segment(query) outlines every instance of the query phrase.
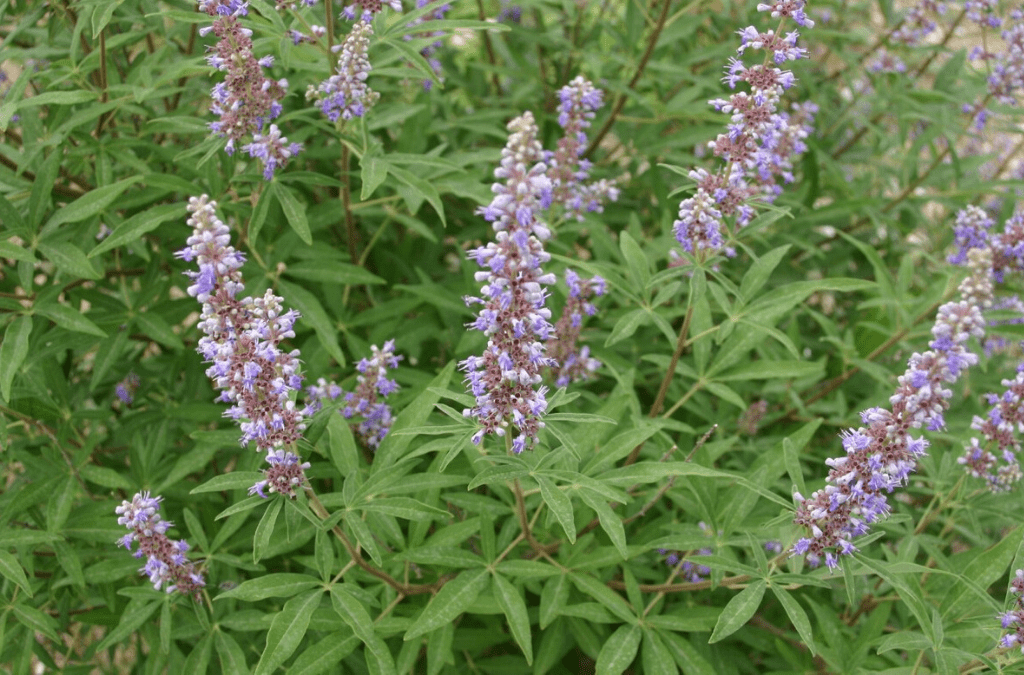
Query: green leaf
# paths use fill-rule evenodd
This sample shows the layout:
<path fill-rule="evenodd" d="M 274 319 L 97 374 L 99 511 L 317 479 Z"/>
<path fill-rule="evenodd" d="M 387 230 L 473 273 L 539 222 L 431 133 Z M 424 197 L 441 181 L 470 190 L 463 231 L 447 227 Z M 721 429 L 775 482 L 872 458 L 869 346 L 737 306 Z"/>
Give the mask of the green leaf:
<path fill-rule="evenodd" d="M 287 302 L 294 306 L 300 312 L 303 322 L 312 326 L 321 344 L 328 353 L 341 367 L 345 366 L 346 361 L 337 341 L 337 327 L 314 294 L 299 286 L 282 280 L 277 283 Z"/>
<path fill-rule="evenodd" d="M 614 513 L 604 498 L 587 489 L 582 489 L 577 492 L 582 500 L 596 512 L 601 526 L 624 560 L 628 558 L 625 530 L 621 518 Z"/>
<path fill-rule="evenodd" d="M 74 104 L 95 101 L 98 95 L 94 92 L 80 90 L 73 91 L 47 92 L 23 99 L 18 104 L 18 110 L 23 110 L 44 105 L 72 105 Z"/>
<path fill-rule="evenodd" d="M 14 604 L 12 609 L 18 621 L 23 625 L 27 627 L 33 632 L 37 632 L 43 634 L 56 644 L 61 642 L 58 632 L 58 625 L 55 619 L 35 608 L 24 604 Z"/>
<path fill-rule="evenodd" d="M 47 529 L 52 532 L 59 533 L 68 519 L 79 485 L 75 477 L 69 475 L 63 482 L 50 496 L 46 504 L 46 513 Z"/>
<path fill-rule="evenodd" d="M 596 600 L 625 622 L 632 624 L 637 624 L 638 620 L 635 612 L 624 599 L 597 579 L 586 574 L 573 572 L 570 577 L 578 589 Z"/>
<path fill-rule="evenodd" d="M 253 562 L 256 563 L 263 557 L 272 540 L 275 524 L 282 507 L 282 501 L 279 499 L 275 499 L 265 512 L 256 528 L 253 543 Z"/>
<path fill-rule="evenodd" d="M 655 630 L 644 629 L 642 655 L 643 673 L 670 673 L 677 672 L 676 666 L 671 653 Z"/>
<path fill-rule="evenodd" d="M 372 156 L 367 153 L 361 158 L 361 176 L 362 186 L 360 199 L 364 201 L 368 199 L 385 180 L 387 176 L 389 164 L 383 157 L 377 156 Z"/>
<path fill-rule="evenodd" d="M 619 236 L 620 250 L 626 263 L 629 274 L 635 284 L 638 294 L 643 295 L 650 281 L 650 271 L 649 262 L 640 246 L 627 231 L 623 230 Z"/>
<path fill-rule="evenodd" d="M 463 572 L 443 586 L 415 620 L 404 636 L 405 641 L 419 637 L 453 621 L 470 606 L 489 584 L 490 574 L 486 568 Z"/>
<path fill-rule="evenodd" d="M 36 259 L 32 252 L 9 241 L 0 241 L 0 258 L 8 258 L 23 262 L 35 263 Z M 0 212 L 0 222 L 3 222 L 3 214 Z"/>
<path fill-rule="evenodd" d="M 443 206 L 438 191 L 432 184 L 409 171 L 396 166 L 390 166 L 389 171 L 400 181 L 406 185 L 416 194 L 427 201 L 439 216 L 443 227 L 447 227 Z M 398 40 L 391 44 L 407 48 L 408 46 Z"/>
<path fill-rule="evenodd" d="M 777 584 L 771 586 L 773 592 L 786 612 L 801 638 L 802 642 L 807 646 L 813 656 L 817 651 L 814 643 L 812 627 L 806 612 L 787 590 Z"/>
<path fill-rule="evenodd" d="M 447 511 L 428 505 L 415 499 L 404 497 L 386 497 L 384 498 L 375 498 L 358 506 L 358 510 L 376 512 L 412 521 L 427 521 L 439 519 L 446 520 L 451 518 L 451 514 Z"/>
<path fill-rule="evenodd" d="M 246 662 L 244 653 L 238 642 L 223 630 L 217 630 L 215 636 L 215 642 L 221 666 L 221 673 L 228 675 L 249 675 L 250 670 Z"/>
<path fill-rule="evenodd" d="M 576 531 L 573 508 L 569 497 L 562 490 L 558 489 L 552 481 L 542 475 L 535 475 L 534 479 L 538 482 L 543 500 L 551 510 L 562 527 L 570 543 L 574 544 L 576 540 Z"/>
<path fill-rule="evenodd" d="M 455 362 L 451 361 L 446 366 L 409 405 L 398 414 L 392 427 L 392 432 L 412 427 L 422 426 L 434 408 L 440 397 L 436 392 L 437 389 L 445 390 L 455 368 Z M 376 453 L 374 462 L 371 468 L 371 475 L 397 462 L 402 456 L 412 440 L 412 436 L 397 436 L 390 432 L 382 442 Z"/>
<path fill-rule="evenodd" d="M 8 230 L 20 233 L 24 235 L 28 235 L 28 227 L 20 213 L 7 199 L 4 195 L 0 195 L 0 220 Z M 6 252 L 4 252 L 3 257 L 16 257 Z M 30 255 L 28 262 L 32 262 L 32 256 Z M 14 247 L 14 244 L 9 245 Z"/>
<path fill-rule="evenodd" d="M 288 675 L 318 675 L 324 672 L 339 672 L 337 665 L 340 661 L 354 651 L 360 641 L 349 629 L 325 635 L 321 640 L 315 641 L 305 649 L 295 660 L 288 670 Z"/>
<path fill-rule="evenodd" d="M 216 492 L 237 489 L 247 489 L 264 478 L 262 472 L 250 471 L 236 471 L 230 473 L 215 476 L 199 486 L 191 490 L 189 494 L 196 494 L 208 492 Z"/>
<path fill-rule="evenodd" d="M 54 303 L 34 306 L 37 313 L 50 319 L 58 326 L 70 331 L 83 333 L 100 337 L 104 337 L 108 335 L 94 323 L 78 311 L 66 306 Z"/>
<path fill-rule="evenodd" d="M 381 638 L 375 633 L 372 620 L 362 603 L 349 593 L 345 584 L 340 586 L 336 585 L 331 587 L 331 593 L 332 603 L 336 613 L 351 627 L 357 637 L 361 640 L 376 659 L 379 672 L 385 675 L 394 675 L 395 671 L 394 660 L 387 646 Z"/>
<path fill-rule="evenodd" d="M 92 258 L 114 248 L 137 241 L 145 234 L 155 229 L 165 222 L 171 219 L 183 219 L 186 214 L 186 208 L 180 204 L 170 204 L 150 207 L 120 224 L 102 241 L 88 253 L 87 257 Z"/>
<path fill-rule="evenodd" d="M 14 378 L 27 356 L 29 345 L 29 340 L 32 329 L 32 320 L 30 316 L 19 316 L 8 325 L 3 341 L 0 345 L 0 393 L 5 401 L 11 402 L 11 392 Z"/>
<path fill-rule="evenodd" d="M 143 311 L 135 315 L 135 321 L 143 331 L 150 337 L 161 344 L 170 348 L 180 350 L 184 350 L 185 346 L 181 339 L 163 317 L 154 311 Z"/>
<path fill-rule="evenodd" d="M 358 517 L 346 518 L 346 523 L 351 529 L 357 541 L 366 551 L 377 566 L 383 566 L 383 558 L 373 534 L 363 520 Z"/>
<path fill-rule="evenodd" d="M 312 237 L 307 217 L 303 207 L 290 189 L 279 183 L 272 183 L 270 189 L 274 190 L 289 224 L 303 242 L 312 246 Z"/>
<path fill-rule="evenodd" d="M 118 625 L 106 635 L 102 641 L 96 646 L 95 651 L 100 652 L 114 645 L 119 643 L 138 630 L 163 604 L 162 600 L 136 603 L 136 601 L 131 601 L 121 616 Z"/>
<path fill-rule="evenodd" d="M 342 477 L 346 477 L 358 470 L 359 462 L 359 451 L 347 422 L 339 414 L 331 414 L 327 426 L 329 456 Z"/>
<path fill-rule="evenodd" d="M 791 245 L 783 245 L 763 255 L 754 262 L 742 280 L 740 294 L 744 301 L 749 302 L 754 298 L 757 293 L 762 291 L 764 286 L 771 274 L 791 247 Z"/>
<path fill-rule="evenodd" d="M 541 630 L 546 629 L 559 615 L 562 609 L 567 605 L 570 588 L 570 581 L 567 574 L 563 573 L 549 579 L 544 586 L 541 593 L 539 611 L 539 623 Z"/>
<path fill-rule="evenodd" d="M 711 637 L 708 643 L 715 643 L 727 637 L 741 628 L 757 611 L 765 592 L 766 584 L 765 580 L 757 579 L 730 600 L 723 610 L 716 624 Z"/>
<path fill-rule="evenodd" d="M 231 598 L 244 601 L 256 601 L 274 597 L 292 597 L 305 590 L 322 585 L 319 580 L 309 575 L 293 573 L 275 573 L 244 581 L 234 588 L 217 595 L 216 600 Z"/>
<path fill-rule="evenodd" d="M 650 315 L 646 310 L 641 308 L 632 311 L 620 317 L 616 322 L 611 332 L 604 345 L 605 347 L 609 347 L 632 336 L 640 326 L 646 324 Z"/>
<path fill-rule="evenodd" d="M 104 339 L 99 345 L 96 358 L 93 364 L 93 370 L 89 385 L 89 392 L 95 391 L 99 384 L 115 364 L 123 365 L 122 355 L 128 340 L 128 331 L 118 330 L 115 334 Z"/>
<path fill-rule="evenodd" d="M 714 380 L 721 381 L 755 380 L 778 379 L 797 379 L 821 375 L 824 369 L 823 364 L 813 362 L 780 360 L 760 360 L 746 363 L 732 368 L 726 372 L 714 375 Z M 712 373 L 718 369 L 713 364 Z M 758 336 L 758 341 L 762 341 L 762 337 Z"/>
<path fill-rule="evenodd" d="M 916 653 L 932 647 L 933 643 L 931 639 L 920 633 L 911 631 L 902 631 L 894 634 L 888 635 L 879 642 L 876 652 L 879 654 L 898 649 Z"/>
<path fill-rule="evenodd" d="M 637 625 L 622 625 L 607 640 L 598 655 L 596 666 L 596 675 L 622 675 L 635 658 L 639 647 L 642 636 L 641 628 Z"/>
<path fill-rule="evenodd" d="M 511 633 L 522 650 L 526 658 L 528 664 L 532 665 L 533 660 L 532 637 L 526 604 L 523 596 L 512 583 L 499 574 L 493 574 L 493 589 L 494 595 L 507 619 Z"/>
<path fill-rule="evenodd" d="M 137 175 L 130 178 L 122 180 L 110 185 L 94 189 L 57 211 L 47 222 L 41 232 L 45 233 L 53 230 L 62 224 L 82 221 L 98 214 L 114 203 L 128 187 L 142 180 L 142 176 Z"/>
<path fill-rule="evenodd" d="M 31 598 L 33 595 L 27 576 L 15 557 L 7 551 L 0 549 L 0 575 L 6 578 L 17 585 Z"/>
<path fill-rule="evenodd" d="M 310 261 L 287 266 L 284 271 L 286 275 L 306 280 L 329 284 L 342 285 L 369 285 L 386 284 L 385 280 L 356 265 L 332 260 L 324 260 L 322 261 Z"/>
<path fill-rule="evenodd" d="M 254 675 L 268 675 L 274 672 L 292 655 L 299 645 L 307 630 L 313 613 L 320 604 L 322 590 L 318 589 L 292 598 L 275 617 L 268 632 L 266 646 L 254 671 Z"/>
<path fill-rule="evenodd" d="M 82 250 L 70 242 L 39 242 L 38 247 L 39 251 L 49 260 L 54 263 L 60 271 L 75 279 L 81 278 L 95 280 L 100 278 L 101 274 L 95 270 Z"/>

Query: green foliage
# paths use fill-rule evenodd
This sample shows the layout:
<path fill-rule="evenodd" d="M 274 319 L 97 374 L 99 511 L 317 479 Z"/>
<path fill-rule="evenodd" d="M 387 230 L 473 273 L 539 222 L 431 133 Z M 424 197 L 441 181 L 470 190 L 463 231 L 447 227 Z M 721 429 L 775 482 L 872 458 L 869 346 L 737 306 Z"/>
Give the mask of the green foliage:
<path fill-rule="evenodd" d="M 998 105 L 983 139 L 960 107 L 986 95 L 986 70 L 952 39 L 913 49 L 884 37 L 906 11 L 890 3 L 813 3 L 806 9 L 819 24 L 799 37 L 812 58 L 788 63 L 798 80 L 782 101 L 812 101 L 822 108 L 790 184 L 745 227 L 726 234 L 737 256 L 686 256 L 671 233 L 680 202 L 696 190 L 688 169 L 721 165 L 706 148 L 728 121 L 705 102 L 730 95 L 719 79 L 744 27 L 776 27 L 753 3 L 531 0 L 455 2 L 444 19 L 431 18 L 438 4 L 375 17 L 368 83 L 381 97 L 363 116 L 331 123 L 303 94 L 330 75 L 350 23 L 339 19 L 340 3 L 248 2 L 254 54 L 276 59 L 267 74 L 290 81 L 276 125 L 304 149 L 266 181 L 260 162 L 211 133 L 210 89 L 225 76 L 207 65 L 209 16 L 187 0 L 0 4 L 0 424 L 0 664 L 12 672 L 492 674 L 517 673 L 1017 672 L 1016 651 L 998 648 L 1007 586 L 1024 557 L 1019 490 L 991 494 L 957 464 L 988 392 L 1002 392 L 1020 349 L 997 350 L 954 387 L 950 410 L 908 485 L 890 497 L 891 517 L 875 525 L 834 573 L 789 554 L 805 530 L 793 524 L 794 498 L 821 489 L 842 430 L 859 426 L 857 411 L 887 404 L 910 354 L 926 350 L 935 309 L 953 296 L 962 273 L 948 263 L 955 211 L 976 202 L 1005 219 L 1020 186 L 1016 110 Z M 478 210 L 489 203 L 509 119 L 532 110 L 545 149 L 560 139 L 558 90 L 580 73 L 605 91 L 605 103 L 588 130 L 593 177 L 618 181 L 619 199 L 578 219 L 553 208 L 546 271 L 604 277 L 609 288 L 583 326 L 582 341 L 602 364 L 590 380 L 551 387 L 538 445 L 519 456 L 493 434 L 478 444 L 460 363 L 485 346 L 463 297 L 481 295 L 471 252 L 495 236 Z M 300 351 L 305 386 L 325 379 L 353 392 L 371 345 L 396 340 L 394 425 L 376 450 L 366 444 L 338 398 L 311 416 L 295 451 L 312 465 L 296 498 L 246 495 L 265 468 L 217 399 L 198 346 L 200 305 L 185 292 L 193 265 L 175 256 L 190 234 L 185 203 L 201 193 L 214 199 L 244 262 L 245 296 L 274 292 L 301 315 L 287 349 Z M 154 590 L 138 573 L 142 563 L 114 545 L 125 533 L 113 509 L 142 490 L 164 497 L 162 513 L 207 581 L 198 599 Z M 882 44 L 908 63 L 907 74 L 867 69 Z M 991 333 L 1012 343 L 1022 338 L 1019 314 L 1003 309 Z M 560 283 L 547 301 L 555 322 L 571 296 Z M 294 44 L 290 30 L 333 29 L 331 37 Z M 439 40 L 439 72 L 421 52 Z M 952 8 L 936 30 L 953 33 Z"/>

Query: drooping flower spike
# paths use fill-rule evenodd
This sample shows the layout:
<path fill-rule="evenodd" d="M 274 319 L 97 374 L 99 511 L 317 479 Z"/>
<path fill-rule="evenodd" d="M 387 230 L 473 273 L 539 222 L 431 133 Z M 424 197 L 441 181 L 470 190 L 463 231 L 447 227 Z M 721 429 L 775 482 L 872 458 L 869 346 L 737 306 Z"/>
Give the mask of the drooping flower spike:
<path fill-rule="evenodd" d="M 855 552 L 854 540 L 868 532 L 871 524 L 887 517 L 890 512 L 887 496 L 907 482 L 920 457 L 926 454 L 927 439 L 910 436 L 911 429 L 941 430 L 945 427 L 944 413 L 953 394 L 947 385 L 956 382 L 968 367 L 978 362 L 978 356 L 966 349 L 965 344 L 972 337 L 983 339 L 986 325 L 981 312 L 993 302 L 992 253 L 989 249 L 976 248 L 967 253 L 971 275 L 960 284 L 960 300 L 946 303 L 939 308 L 928 351 L 911 355 L 906 373 L 898 378 L 899 387 L 890 399 L 891 409 L 872 408 L 860 413 L 864 427 L 844 430 L 841 435 L 846 455 L 825 461 L 831 468 L 824 487 L 806 498 L 798 493 L 794 495 L 798 505 L 794 523 L 807 528 L 809 535 L 798 539 L 791 554 L 804 556 L 813 567 L 823 560 L 831 570 L 839 567 L 839 556 Z"/>
<path fill-rule="evenodd" d="M 150 497 L 150 492 L 139 492 L 129 501 L 124 501 L 115 510 L 118 515 L 118 524 L 128 527 L 129 533 L 116 542 L 130 551 L 136 541 L 139 547 L 134 553 L 135 558 L 146 557 L 146 563 L 138 572 L 148 577 L 155 589 L 170 593 L 175 591 L 198 599 L 201 591 L 205 586 L 204 577 L 186 556 L 189 546 L 184 540 L 176 541 L 169 539 L 165 533 L 174 524 L 162 519 L 159 513 L 161 497 Z"/>

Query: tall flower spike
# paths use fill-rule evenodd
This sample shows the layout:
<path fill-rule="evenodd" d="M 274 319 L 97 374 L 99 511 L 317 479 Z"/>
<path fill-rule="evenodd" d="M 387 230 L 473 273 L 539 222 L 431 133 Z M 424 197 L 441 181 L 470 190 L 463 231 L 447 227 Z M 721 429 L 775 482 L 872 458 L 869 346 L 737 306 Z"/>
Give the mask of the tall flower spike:
<path fill-rule="evenodd" d="M 168 593 L 176 591 L 185 595 L 192 595 L 196 600 L 205 584 L 203 576 L 187 558 L 185 554 L 189 549 L 187 542 L 170 540 L 165 533 L 174 523 L 163 520 L 159 513 L 161 497 L 150 497 L 150 492 L 139 492 L 129 501 L 124 501 L 115 510 L 119 517 L 118 524 L 128 527 L 129 533 L 116 542 L 130 551 L 134 542 L 138 542 L 139 548 L 133 553 L 136 558 L 146 557 L 146 563 L 138 572 L 148 577 L 156 590 L 164 590 Z"/>
<path fill-rule="evenodd" d="M 232 404 L 223 415 L 239 422 L 243 447 L 254 441 L 258 451 L 275 452 L 294 447 L 305 428 L 302 411 L 295 407 L 291 394 L 301 388 L 299 352 L 281 350 L 281 341 L 295 336 L 293 326 L 299 315 L 295 310 L 284 311 L 282 299 L 268 290 L 263 297 L 236 299 L 243 288 L 241 270 L 245 258 L 230 245 L 230 230 L 216 215 L 216 203 L 204 196 L 189 200 L 189 225 L 194 228 L 186 248 L 175 255 L 181 259 L 198 262 L 199 270 L 185 273 L 194 282 L 186 291 L 203 304 L 199 327 L 206 334 L 199 341 L 197 350 L 210 365 L 206 372 L 221 393 L 217 400 Z M 289 488 L 280 491 L 294 497 L 294 491 Z"/>
<path fill-rule="evenodd" d="M 556 282 L 553 274 L 543 272 L 542 265 L 551 260 L 542 243 L 550 237 L 550 230 L 538 216 L 551 204 L 552 187 L 544 162 L 536 124 L 531 113 L 527 112 L 508 123 L 510 135 L 495 175 L 506 182 L 493 184 L 494 200 L 478 212 L 493 225 L 497 240 L 468 253 L 482 269 L 475 274 L 476 281 L 483 282 L 481 297 L 466 297 L 466 303 L 483 305 L 476 321 L 467 325 L 486 334 L 489 342 L 482 356 L 471 356 L 460 364 L 477 405 L 464 411 L 464 416 L 477 419 L 482 428 L 471 438 L 478 445 L 486 433 L 504 437 L 512 424 L 518 432 L 510 447 L 517 454 L 536 443 L 547 406 L 546 387 L 541 386 L 541 369 L 554 363 L 546 354 L 544 344 L 552 335 L 551 312 L 545 306 L 547 293 L 542 286 Z"/>
<path fill-rule="evenodd" d="M 985 324 L 981 311 L 992 302 L 992 255 L 988 249 L 973 249 L 969 255 L 971 275 L 960 284 L 961 300 L 947 303 L 939 308 L 928 351 L 911 355 L 906 373 L 898 378 L 899 387 L 890 399 L 891 410 L 875 407 L 860 413 L 865 427 L 844 430 L 841 435 L 846 455 L 825 461 L 831 468 L 824 487 L 806 499 L 798 493 L 794 495 L 798 505 L 794 522 L 810 530 L 810 536 L 798 539 L 791 554 L 805 556 L 812 566 L 818 565 L 823 557 L 826 565 L 832 569 L 839 567 L 838 556 L 855 552 L 854 539 L 868 532 L 870 524 L 887 517 L 890 511 L 886 494 L 905 484 L 929 444 L 925 439 L 911 437 L 910 430 L 924 426 L 931 430 L 944 429 L 943 414 L 953 393 L 945 385 L 957 381 L 966 368 L 977 363 L 978 357 L 963 347 L 970 337 L 984 338 Z"/>
<path fill-rule="evenodd" d="M 552 371 L 557 387 L 567 386 L 571 382 L 589 379 L 602 364 L 591 356 L 587 345 L 580 348 L 578 344 L 584 316 L 593 316 L 596 312 L 596 308 L 590 301 L 591 297 L 605 294 L 605 281 L 598 275 L 587 281 L 580 280 L 579 274 L 568 268 L 565 273 L 566 284 L 569 288 L 569 297 L 561 315 L 554 328 L 554 335 L 546 344 L 547 353 L 555 362 Z"/>
<path fill-rule="evenodd" d="M 361 117 L 378 100 L 379 95 L 368 87 L 365 82 L 372 68 L 367 55 L 369 47 L 369 37 L 374 34 L 371 24 L 362 21 L 355 24 L 343 43 L 334 49 L 341 51 L 335 74 L 314 88 L 310 85 L 306 95 L 306 99 L 316 99 L 322 112 L 330 121 L 335 122 L 340 119 L 348 120 L 354 117 Z"/>
<path fill-rule="evenodd" d="M 353 426 L 354 433 L 367 447 L 376 450 L 387 434 L 393 422 L 391 407 L 382 401 L 400 388 L 396 382 L 386 377 L 388 368 L 396 368 L 403 357 L 394 353 L 395 344 L 393 340 L 388 340 L 380 350 L 375 344 L 371 348 L 371 359 L 362 358 L 356 367 L 360 374 L 357 378 L 357 386 L 354 392 L 343 392 L 343 400 L 345 405 L 340 411 L 344 418 L 361 417 L 362 421 Z"/>

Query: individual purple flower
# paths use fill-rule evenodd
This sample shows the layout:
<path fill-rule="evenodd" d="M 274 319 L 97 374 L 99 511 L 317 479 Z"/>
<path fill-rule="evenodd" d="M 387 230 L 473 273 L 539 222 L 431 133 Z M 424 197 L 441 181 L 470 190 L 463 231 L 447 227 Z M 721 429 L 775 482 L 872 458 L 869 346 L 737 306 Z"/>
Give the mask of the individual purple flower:
<path fill-rule="evenodd" d="M 372 20 L 374 15 L 382 11 L 384 6 L 391 7 L 394 11 L 402 12 L 402 7 L 401 0 L 353 0 L 355 1 L 348 5 L 341 11 L 341 17 L 351 21 L 359 20 L 363 22 L 368 22 Z"/>
<path fill-rule="evenodd" d="M 565 272 L 565 278 L 569 291 L 569 296 L 561 316 L 554 326 L 554 335 L 546 342 L 546 353 L 555 362 L 551 369 L 557 387 L 563 387 L 572 382 L 587 380 L 602 365 L 599 361 L 591 357 L 589 347 L 578 345 L 584 317 L 596 314 L 596 308 L 590 300 L 594 297 L 603 295 L 606 289 L 604 280 L 598 275 L 584 282 L 575 271 L 568 268 Z"/>
<path fill-rule="evenodd" d="M 150 492 L 139 492 L 129 501 L 124 501 L 115 510 L 119 516 L 118 524 L 128 527 L 129 533 L 116 542 L 130 551 L 134 542 L 138 542 L 139 548 L 133 553 L 136 558 L 146 557 L 146 563 L 138 572 L 148 577 L 156 590 L 164 590 L 168 593 L 176 591 L 185 595 L 192 595 L 197 601 L 205 584 L 203 576 L 185 556 L 190 547 L 184 540 L 176 541 L 169 539 L 165 533 L 174 524 L 162 519 L 159 513 L 161 497 L 150 497 Z"/>
<path fill-rule="evenodd" d="M 130 372 L 125 378 L 116 385 L 115 392 L 116 396 L 125 404 L 131 404 L 134 400 L 134 395 L 140 385 L 140 378 L 134 372 Z"/>
<path fill-rule="evenodd" d="M 204 196 L 189 200 L 189 224 L 193 229 L 186 248 L 176 254 L 182 260 L 198 262 L 199 270 L 185 273 L 194 282 L 186 291 L 203 304 L 199 327 L 204 334 L 196 349 L 210 365 L 206 372 L 221 393 L 217 400 L 231 405 L 223 415 L 238 421 L 242 433 L 240 441 L 244 447 L 254 442 L 258 451 L 274 451 L 294 447 L 305 428 L 303 412 L 295 406 L 292 394 L 302 388 L 298 350 L 286 351 L 281 348 L 282 340 L 295 337 L 293 326 L 299 315 L 295 310 L 284 311 L 283 300 L 269 290 L 261 297 L 236 298 L 243 290 L 241 270 L 245 258 L 230 245 L 230 230 L 216 215 L 216 203 Z"/>
<path fill-rule="evenodd" d="M 540 370 L 554 363 L 545 353 L 544 343 L 552 336 L 551 313 L 545 306 L 547 293 L 542 286 L 555 283 L 555 275 L 542 271 L 542 265 L 551 259 L 542 244 L 552 235 L 540 215 L 552 202 L 552 184 L 543 161 L 537 126 L 531 113 L 527 112 L 508 123 L 510 135 L 495 175 L 506 182 L 493 184 L 494 200 L 478 212 L 493 225 L 497 240 L 468 253 L 482 269 L 475 274 L 476 281 L 483 282 L 480 298 L 467 296 L 466 303 L 483 305 L 476 320 L 468 326 L 485 333 L 489 341 L 482 356 L 471 356 L 460 364 L 469 388 L 476 398 L 476 406 L 463 412 L 465 416 L 475 418 L 482 427 L 471 439 L 478 445 L 486 433 L 504 437 L 512 425 L 519 432 L 509 447 L 516 455 L 536 443 L 547 403 Z"/>
<path fill-rule="evenodd" d="M 966 368 L 978 362 L 978 357 L 963 346 L 971 337 L 984 338 L 985 326 L 982 311 L 992 303 L 992 253 L 987 249 L 972 249 L 969 255 L 970 276 L 959 285 L 961 299 L 939 307 L 928 351 L 911 355 L 906 373 L 898 378 L 898 388 L 889 401 L 892 410 L 875 407 L 860 413 L 864 427 L 842 431 L 841 438 L 846 455 L 825 461 L 831 468 L 824 487 L 805 499 L 799 492 L 794 495 L 798 505 L 794 522 L 809 529 L 809 535 L 798 540 L 791 552 L 806 558 L 813 567 L 823 560 L 830 569 L 838 568 L 838 557 L 857 551 L 852 540 L 867 533 L 871 524 L 887 517 L 890 509 L 886 495 L 907 482 L 920 457 L 926 454 L 927 440 L 910 436 L 910 429 L 940 430 L 945 426 L 943 414 L 952 395 L 946 385 L 957 381 Z"/>
<path fill-rule="evenodd" d="M 564 206 L 566 214 L 582 221 L 586 212 L 603 212 L 603 201 L 616 201 L 619 193 L 616 181 L 603 180 L 588 182 L 591 164 L 583 155 L 587 147 L 587 131 L 596 112 L 603 105 L 603 92 L 582 76 L 578 76 L 559 90 L 558 122 L 565 132 L 554 151 L 544 151 L 543 156 L 552 185 L 552 202 Z"/>
<path fill-rule="evenodd" d="M 345 418 L 361 417 L 362 421 L 353 426 L 353 432 L 367 447 L 376 450 L 387 434 L 393 422 L 391 407 L 382 401 L 400 388 L 394 380 L 387 379 L 387 369 L 396 368 L 403 357 L 394 353 L 395 344 L 394 340 L 388 340 L 380 350 L 375 344 L 371 348 L 371 359 L 362 358 L 357 365 L 358 373 L 356 390 L 343 393 L 344 406 L 340 411 Z"/>
<path fill-rule="evenodd" d="M 275 170 L 285 165 L 290 158 L 302 151 L 302 145 L 298 143 L 288 143 L 287 137 L 282 137 L 279 128 L 274 124 L 270 124 L 268 134 L 254 134 L 252 142 L 246 145 L 241 149 L 249 153 L 250 157 L 259 159 L 264 167 L 263 175 L 265 180 L 272 180 Z"/>
<path fill-rule="evenodd" d="M 314 89 L 311 84 L 305 97 L 310 100 L 315 99 L 324 115 L 332 122 L 360 117 L 378 100 L 379 94 L 370 89 L 365 82 L 372 68 L 368 58 L 369 38 L 373 33 L 372 25 L 362 20 L 354 25 L 351 32 L 341 44 L 336 46 L 334 50 L 341 51 L 335 74 L 322 82 Z"/>
<path fill-rule="evenodd" d="M 906 72 L 907 68 L 906 63 L 896 55 L 881 47 L 871 60 L 867 62 L 866 69 L 870 72 L 878 74 L 881 73 L 892 73 L 901 74 Z"/>
<path fill-rule="evenodd" d="M 219 40 L 207 58 L 208 65 L 226 73 L 224 81 L 215 85 L 212 91 L 212 111 L 221 118 L 209 124 L 210 129 L 217 135 L 228 139 L 225 149 L 230 155 L 234 152 L 236 143 L 262 130 L 264 126 L 280 114 L 282 107 L 279 101 L 285 95 L 287 80 L 275 81 L 264 76 L 263 70 L 272 64 L 273 58 L 269 56 L 258 59 L 253 52 L 252 31 L 241 26 L 238 17 L 247 14 L 247 3 L 236 0 L 200 0 L 199 9 L 216 18 L 212 25 L 200 29 L 201 36 L 213 32 Z"/>
<path fill-rule="evenodd" d="M 775 554 L 779 554 L 783 552 L 783 547 L 781 542 L 777 540 L 769 540 L 764 544 L 764 548 L 766 552 Z"/>
<path fill-rule="evenodd" d="M 522 16 L 522 7 L 516 4 L 512 4 L 512 0 L 501 0 L 501 9 L 496 19 L 497 23 L 520 23 Z"/>
<path fill-rule="evenodd" d="M 1017 569 L 1008 590 L 1013 598 L 1013 609 L 1000 615 L 1002 629 L 1009 631 L 1000 640 L 999 647 L 1008 648 L 1019 647 L 1024 655 L 1024 569 Z"/>

